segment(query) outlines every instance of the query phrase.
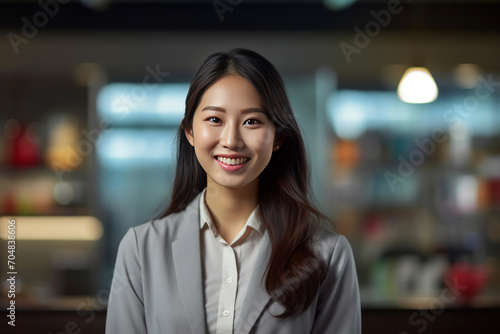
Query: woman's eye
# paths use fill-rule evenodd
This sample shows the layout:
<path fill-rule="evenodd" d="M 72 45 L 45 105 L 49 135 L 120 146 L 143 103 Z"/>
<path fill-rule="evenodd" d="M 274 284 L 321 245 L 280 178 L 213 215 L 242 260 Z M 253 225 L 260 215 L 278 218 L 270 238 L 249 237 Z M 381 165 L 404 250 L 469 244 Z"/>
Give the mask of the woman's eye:
<path fill-rule="evenodd" d="M 217 117 L 211 117 L 207 118 L 207 121 L 214 123 L 216 123 L 220 122 L 220 119 Z"/>
<path fill-rule="evenodd" d="M 248 119 L 250 120 L 246 120 L 245 123 L 246 124 L 251 125 L 260 124 L 261 122 L 255 119 Z"/>

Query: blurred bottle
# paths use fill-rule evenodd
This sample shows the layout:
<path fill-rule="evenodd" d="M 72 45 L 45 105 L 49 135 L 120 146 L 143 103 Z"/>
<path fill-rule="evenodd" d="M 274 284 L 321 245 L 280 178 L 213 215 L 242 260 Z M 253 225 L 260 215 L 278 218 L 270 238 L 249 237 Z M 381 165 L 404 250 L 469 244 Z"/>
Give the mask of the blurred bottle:
<path fill-rule="evenodd" d="M 39 134 L 37 131 L 36 123 L 22 124 L 16 120 L 12 119 L 7 121 L 4 127 L 4 135 L 6 139 L 5 150 L 6 148 L 6 162 L 8 166 L 16 168 L 23 168 L 35 166 L 40 163 L 40 155 Z"/>

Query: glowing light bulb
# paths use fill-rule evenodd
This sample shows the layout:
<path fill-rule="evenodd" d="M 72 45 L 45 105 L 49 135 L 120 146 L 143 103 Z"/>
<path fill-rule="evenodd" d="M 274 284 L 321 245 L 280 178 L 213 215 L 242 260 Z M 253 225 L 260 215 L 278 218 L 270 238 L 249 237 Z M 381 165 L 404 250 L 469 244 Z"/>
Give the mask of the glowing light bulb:
<path fill-rule="evenodd" d="M 438 88 L 432 76 L 428 70 L 422 67 L 413 67 L 407 69 L 400 82 L 397 90 L 399 98 L 404 102 L 411 103 L 429 103 L 435 100 L 438 95 Z"/>

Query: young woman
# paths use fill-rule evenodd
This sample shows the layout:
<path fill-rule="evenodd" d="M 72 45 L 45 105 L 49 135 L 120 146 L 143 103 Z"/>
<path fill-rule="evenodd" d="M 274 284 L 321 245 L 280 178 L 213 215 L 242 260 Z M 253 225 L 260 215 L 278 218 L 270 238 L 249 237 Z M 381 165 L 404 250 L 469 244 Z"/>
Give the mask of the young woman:
<path fill-rule="evenodd" d="M 320 227 L 320 222 L 327 218 L 314 208 L 308 197 L 308 166 L 302 138 L 290 106 L 281 77 L 273 65 L 257 53 L 242 48 L 225 53 L 217 53 L 207 58 L 195 76 L 187 95 L 185 116 L 179 128 L 177 166 L 171 203 L 162 217 L 130 229 L 124 237 L 119 248 L 108 308 L 106 330 L 108 334 L 143 333 L 241 333 L 290 334 L 361 333 L 360 306 L 357 278 L 351 249 L 345 238 Z"/>

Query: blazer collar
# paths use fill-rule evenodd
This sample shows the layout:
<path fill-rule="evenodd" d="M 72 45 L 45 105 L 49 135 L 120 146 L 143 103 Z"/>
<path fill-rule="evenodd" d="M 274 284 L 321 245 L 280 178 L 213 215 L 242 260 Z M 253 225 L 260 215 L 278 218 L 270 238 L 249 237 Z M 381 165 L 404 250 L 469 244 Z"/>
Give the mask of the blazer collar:
<path fill-rule="evenodd" d="M 216 239 L 218 234 L 214 223 L 208 209 L 206 205 L 205 195 L 207 190 L 206 186 L 199 197 L 200 227 L 201 230 L 206 224 L 213 234 Z M 264 236 L 265 228 L 258 214 L 259 206 L 258 204 L 248 218 L 244 227 L 240 233 L 243 233 L 243 230 L 247 228 L 247 226 L 251 227 L 261 235 Z"/>
<path fill-rule="evenodd" d="M 200 239 L 200 222 L 199 202 L 202 191 L 192 201 L 182 213 L 182 221 L 177 238 L 172 244 L 175 270 L 181 298 L 185 311 L 190 322 L 191 331 L 195 334 L 206 334 L 206 320 L 204 306 L 204 299 Z M 243 303 L 241 311 L 235 324 L 235 333 L 247 334 L 252 332 L 256 323 L 270 304 L 271 299 L 265 288 L 265 274 L 271 251 L 271 245 L 267 229 L 264 234 L 255 265 Z"/>
<path fill-rule="evenodd" d="M 181 214 L 181 220 L 177 238 L 172 242 L 173 260 L 181 299 L 193 334 L 206 334 L 206 324 L 204 306 L 204 299 L 202 275 L 201 255 L 199 221 L 199 211 L 198 204 L 200 193 L 186 208 Z"/>

